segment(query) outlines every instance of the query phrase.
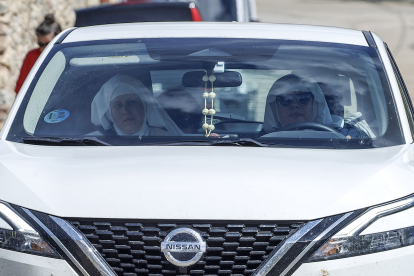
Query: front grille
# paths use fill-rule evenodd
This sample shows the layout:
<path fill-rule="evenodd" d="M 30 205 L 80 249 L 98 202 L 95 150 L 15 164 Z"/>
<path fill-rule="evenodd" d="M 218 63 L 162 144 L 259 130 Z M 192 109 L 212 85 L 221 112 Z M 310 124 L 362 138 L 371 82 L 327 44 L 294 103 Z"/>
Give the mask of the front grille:
<path fill-rule="evenodd" d="M 241 222 L 231 223 L 192 223 L 188 222 L 180 223 L 158 223 L 138 221 L 112 221 L 90 220 L 79 220 L 70 222 L 83 233 L 101 254 L 117 274 L 123 276 L 148 275 L 148 276 L 163 275 L 172 276 L 182 274 L 187 274 L 196 276 L 207 275 L 251 275 L 268 256 L 275 247 L 290 233 L 300 226 L 303 222 L 289 223 L 270 222 L 262 223 Z M 161 243 L 169 231 L 179 227 L 188 227 L 198 230 L 207 243 L 207 251 L 199 262 L 185 269 L 181 269 L 167 261 L 160 248 Z"/>

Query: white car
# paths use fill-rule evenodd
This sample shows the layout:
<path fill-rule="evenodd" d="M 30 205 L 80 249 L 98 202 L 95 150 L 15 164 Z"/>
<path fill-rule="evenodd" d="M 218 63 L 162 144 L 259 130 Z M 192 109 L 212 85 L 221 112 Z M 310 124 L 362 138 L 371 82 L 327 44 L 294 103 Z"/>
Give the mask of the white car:
<path fill-rule="evenodd" d="M 413 107 L 401 76 L 386 44 L 373 32 L 326 27 L 248 23 L 139 23 L 68 29 L 55 38 L 43 52 L 25 81 L 0 135 L 0 275 L 106 275 L 166 275 L 242 275 L 246 276 L 279 275 L 413 275 L 414 264 L 414 186 Z"/>

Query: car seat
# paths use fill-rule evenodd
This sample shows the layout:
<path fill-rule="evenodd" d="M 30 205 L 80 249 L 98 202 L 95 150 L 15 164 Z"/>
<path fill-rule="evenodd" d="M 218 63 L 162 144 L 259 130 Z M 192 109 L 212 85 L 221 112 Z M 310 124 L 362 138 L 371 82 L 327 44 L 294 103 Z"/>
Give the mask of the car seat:
<path fill-rule="evenodd" d="M 168 114 L 171 118 L 184 133 L 196 133 L 201 125 L 201 112 L 202 108 L 200 106 L 191 94 L 191 93 L 186 90 L 185 87 L 180 85 L 180 86 L 165 91 L 160 94 L 157 99 L 158 101 Z"/>

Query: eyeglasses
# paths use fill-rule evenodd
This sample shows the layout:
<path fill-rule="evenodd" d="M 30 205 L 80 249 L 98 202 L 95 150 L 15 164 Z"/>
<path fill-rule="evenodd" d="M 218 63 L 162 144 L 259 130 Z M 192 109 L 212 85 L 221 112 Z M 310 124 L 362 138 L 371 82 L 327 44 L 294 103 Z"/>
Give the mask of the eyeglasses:
<path fill-rule="evenodd" d="M 37 42 L 39 46 L 40 47 L 44 47 L 48 45 L 49 43 L 50 42 L 44 43 L 43 43 L 39 41 Z"/>
<path fill-rule="evenodd" d="M 307 105 L 314 96 L 313 95 L 311 92 L 300 92 L 294 95 L 284 96 L 280 95 L 276 96 L 276 100 L 281 106 L 286 107 L 290 106 L 292 103 L 294 98 L 299 104 L 299 105 L 303 106 Z"/>

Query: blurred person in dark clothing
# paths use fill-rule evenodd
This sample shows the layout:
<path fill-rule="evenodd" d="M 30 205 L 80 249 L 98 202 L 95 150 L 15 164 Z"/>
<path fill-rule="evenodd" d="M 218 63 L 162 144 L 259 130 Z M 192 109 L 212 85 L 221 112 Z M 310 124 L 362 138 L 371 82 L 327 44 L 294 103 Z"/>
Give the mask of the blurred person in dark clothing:
<path fill-rule="evenodd" d="M 52 39 L 62 31 L 61 26 L 56 22 L 53 14 L 47 14 L 44 19 L 44 20 L 36 29 L 36 34 L 38 42 L 39 48 L 34 49 L 28 52 L 24 60 L 21 68 L 19 77 L 16 84 L 15 92 L 18 93 L 24 81 L 41 53 Z"/>

